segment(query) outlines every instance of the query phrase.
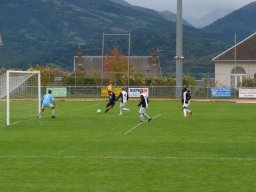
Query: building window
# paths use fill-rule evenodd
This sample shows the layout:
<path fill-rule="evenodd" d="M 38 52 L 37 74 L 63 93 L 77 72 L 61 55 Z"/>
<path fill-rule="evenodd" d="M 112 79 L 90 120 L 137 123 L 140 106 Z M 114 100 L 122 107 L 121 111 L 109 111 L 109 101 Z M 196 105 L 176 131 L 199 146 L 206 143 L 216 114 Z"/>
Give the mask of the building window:
<path fill-rule="evenodd" d="M 233 88 L 242 87 L 242 83 L 244 79 L 245 80 L 247 75 L 246 74 L 245 70 L 241 67 L 236 67 L 232 69 L 231 74 L 231 87 Z"/>
<path fill-rule="evenodd" d="M 236 67 L 232 69 L 231 74 L 246 74 L 245 70 L 241 67 Z"/>

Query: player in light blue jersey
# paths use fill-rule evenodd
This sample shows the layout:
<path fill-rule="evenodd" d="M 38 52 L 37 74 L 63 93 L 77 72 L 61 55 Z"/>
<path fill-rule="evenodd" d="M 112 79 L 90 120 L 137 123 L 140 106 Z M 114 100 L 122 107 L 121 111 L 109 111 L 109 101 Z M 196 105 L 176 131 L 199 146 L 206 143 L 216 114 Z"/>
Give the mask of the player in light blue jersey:
<path fill-rule="evenodd" d="M 43 96 L 41 100 L 41 111 L 38 116 L 40 118 L 42 118 L 42 113 L 46 107 L 49 108 L 53 109 L 52 110 L 52 116 L 50 117 L 54 118 L 56 117 L 55 115 L 55 111 L 56 103 L 51 90 L 48 90 L 48 93 Z"/>

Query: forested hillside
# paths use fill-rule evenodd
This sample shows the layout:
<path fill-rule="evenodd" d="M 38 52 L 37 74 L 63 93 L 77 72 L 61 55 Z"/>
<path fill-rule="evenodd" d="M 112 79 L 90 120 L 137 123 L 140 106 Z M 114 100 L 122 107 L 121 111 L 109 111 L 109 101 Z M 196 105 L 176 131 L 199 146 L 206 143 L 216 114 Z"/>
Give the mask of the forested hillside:
<path fill-rule="evenodd" d="M 85 44 L 82 48 L 85 55 L 101 55 L 102 33 L 131 33 L 131 55 L 150 55 L 151 48 L 157 48 L 162 51 L 159 53 L 162 70 L 164 72 L 175 72 L 175 65 L 173 58 L 176 53 L 176 24 L 172 21 L 166 19 L 158 12 L 151 10 L 138 7 L 124 5 L 107 0 L 85 0 L 87 1 L 76 0 L 8 0 L 10 1 L 0 0 L 1 4 L 0 9 L 0 33 L 2 34 L 4 45 L 0 51 L 0 66 L 20 68 L 24 69 L 32 65 L 38 64 L 43 65 L 49 64 L 71 70 L 73 66 L 73 57 L 76 53 L 77 48 L 79 43 Z M 228 47 L 221 33 L 216 35 L 208 31 L 203 31 L 184 24 L 184 72 L 195 73 L 213 72 L 214 70 L 211 60 L 214 56 Z M 123 46 L 123 49 L 127 49 L 127 44 L 121 39 L 115 42 Z"/>

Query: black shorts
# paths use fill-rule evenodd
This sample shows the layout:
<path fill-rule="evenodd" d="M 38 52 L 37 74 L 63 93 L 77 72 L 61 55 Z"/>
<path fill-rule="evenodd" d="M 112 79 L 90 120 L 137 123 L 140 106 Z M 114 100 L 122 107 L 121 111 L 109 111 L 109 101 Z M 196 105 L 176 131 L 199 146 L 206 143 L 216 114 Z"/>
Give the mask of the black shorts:
<path fill-rule="evenodd" d="M 114 102 L 109 102 L 106 106 L 108 109 L 111 105 L 111 108 L 113 108 L 115 104 Z"/>

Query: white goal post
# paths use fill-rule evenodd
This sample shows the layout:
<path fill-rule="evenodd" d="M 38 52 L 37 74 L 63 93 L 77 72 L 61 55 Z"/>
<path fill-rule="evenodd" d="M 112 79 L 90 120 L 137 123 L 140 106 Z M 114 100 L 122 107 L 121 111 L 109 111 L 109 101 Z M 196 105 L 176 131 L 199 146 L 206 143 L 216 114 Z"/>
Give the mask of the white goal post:
<path fill-rule="evenodd" d="M 41 82 L 40 71 L 21 71 L 7 70 L 7 72 L 0 76 L 0 118 L 0 125 L 9 125 L 13 123 L 37 117 L 40 111 L 41 103 Z"/>

